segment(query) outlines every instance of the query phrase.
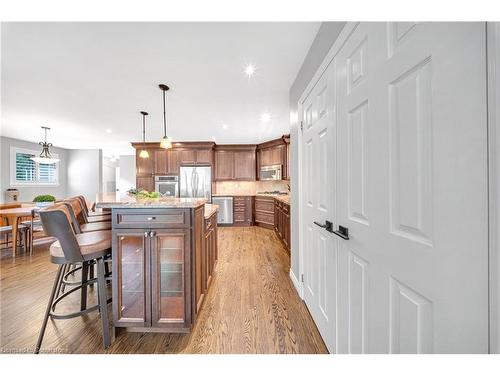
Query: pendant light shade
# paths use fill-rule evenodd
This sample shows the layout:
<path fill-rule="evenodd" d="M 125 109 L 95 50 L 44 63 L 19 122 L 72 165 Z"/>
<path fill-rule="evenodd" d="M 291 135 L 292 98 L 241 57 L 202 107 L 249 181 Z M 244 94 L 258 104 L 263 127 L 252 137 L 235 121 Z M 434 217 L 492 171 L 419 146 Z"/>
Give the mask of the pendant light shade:
<path fill-rule="evenodd" d="M 43 142 L 39 142 L 39 146 L 40 144 L 42 146 L 42 150 L 39 156 L 30 158 L 35 162 L 41 164 L 53 164 L 59 162 L 59 159 L 56 158 L 51 155 L 50 151 L 50 147 L 52 147 L 52 143 L 47 143 L 47 130 L 51 130 L 50 129 L 49 127 L 42 127 L 40 128 L 44 129 L 45 134 L 45 138 Z"/>
<path fill-rule="evenodd" d="M 162 91 L 163 105 L 163 118 L 164 132 L 164 136 L 161 140 L 160 143 L 160 147 L 166 149 L 171 149 L 172 147 L 172 143 L 171 139 L 167 136 L 167 127 L 166 106 L 166 93 L 169 89 L 169 87 L 168 86 L 164 84 L 160 84 L 159 87 Z"/>
<path fill-rule="evenodd" d="M 145 147 L 145 124 L 146 120 L 145 119 L 148 114 L 147 112 L 143 111 L 141 111 L 142 119 L 142 123 L 143 141 L 143 149 L 140 151 L 139 156 L 141 158 L 149 158 L 149 153 Z"/>

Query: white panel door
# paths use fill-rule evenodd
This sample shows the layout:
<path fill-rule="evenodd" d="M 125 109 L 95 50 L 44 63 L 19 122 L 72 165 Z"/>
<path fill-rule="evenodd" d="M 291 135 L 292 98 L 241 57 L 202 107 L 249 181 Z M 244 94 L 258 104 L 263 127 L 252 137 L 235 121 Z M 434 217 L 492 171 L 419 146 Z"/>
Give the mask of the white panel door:
<path fill-rule="evenodd" d="M 360 23 L 336 56 L 337 106 L 337 172 L 336 191 L 336 219 L 332 216 L 334 223 L 349 228 L 349 241 L 336 236 L 337 246 L 330 245 L 338 253 L 337 298 L 337 353 L 486 353 L 488 348 L 487 176 L 485 25 L 480 23 Z M 321 237 L 317 228 L 309 226 L 312 233 L 306 242 L 315 247 Z M 310 211 L 321 212 L 314 197 Z"/>
<path fill-rule="evenodd" d="M 334 237 L 313 222 L 320 224 L 328 220 L 335 220 L 334 197 L 332 189 L 335 173 L 335 150 L 332 146 L 336 143 L 335 134 L 334 61 L 316 84 L 301 106 L 301 119 L 303 128 L 302 147 L 303 162 L 302 167 L 302 173 L 304 192 L 302 206 L 304 211 L 302 234 L 302 243 L 304 264 L 303 271 L 304 299 L 330 352 L 334 351 L 335 326 L 336 314 L 335 310 L 336 302 L 336 242 Z"/>

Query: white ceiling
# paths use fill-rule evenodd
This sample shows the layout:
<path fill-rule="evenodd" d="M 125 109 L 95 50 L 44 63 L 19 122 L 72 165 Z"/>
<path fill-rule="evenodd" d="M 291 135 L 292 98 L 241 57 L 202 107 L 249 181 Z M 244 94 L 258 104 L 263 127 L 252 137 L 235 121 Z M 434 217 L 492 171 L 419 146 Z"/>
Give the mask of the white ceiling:
<path fill-rule="evenodd" d="M 214 140 L 218 143 L 258 143 L 289 132 L 289 90 L 319 27 L 320 23 L 295 23 L 3 23 L 1 32 L 2 106 L 2 135 L 35 142 L 42 140 L 42 125 L 50 126 L 49 139 L 54 145 L 67 148 L 101 148 L 108 154 L 131 154 L 130 142 L 142 140 L 140 110 L 150 112 L 147 122 L 147 141 L 159 141 L 162 135 L 162 104 L 159 83 L 165 83 L 172 88 L 167 94 L 168 133 L 175 141 Z M 256 72 L 250 80 L 243 71 L 248 63 L 255 64 Z M 262 113 L 269 113 L 272 119 L 265 124 L 261 120 Z"/>

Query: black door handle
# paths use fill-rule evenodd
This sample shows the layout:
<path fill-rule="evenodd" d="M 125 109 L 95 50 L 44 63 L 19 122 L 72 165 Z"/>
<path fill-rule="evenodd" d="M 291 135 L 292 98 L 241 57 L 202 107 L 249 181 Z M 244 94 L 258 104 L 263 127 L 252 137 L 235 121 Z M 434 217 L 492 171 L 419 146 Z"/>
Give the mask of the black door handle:
<path fill-rule="evenodd" d="M 339 229 L 336 231 L 331 232 L 345 240 L 349 240 L 349 232 L 347 227 L 344 227 L 339 225 Z"/>
<path fill-rule="evenodd" d="M 314 225 L 315 224 L 320 227 L 327 230 L 329 232 L 333 233 L 333 223 L 327 220 L 326 219 L 325 224 L 322 224 L 316 221 L 314 221 Z"/>

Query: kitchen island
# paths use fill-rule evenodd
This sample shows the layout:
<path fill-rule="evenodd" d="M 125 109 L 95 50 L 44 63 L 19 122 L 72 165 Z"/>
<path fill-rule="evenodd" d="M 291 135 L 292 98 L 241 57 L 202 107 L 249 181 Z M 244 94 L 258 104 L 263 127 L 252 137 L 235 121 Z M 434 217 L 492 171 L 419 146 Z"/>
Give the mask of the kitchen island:
<path fill-rule="evenodd" d="M 98 194 L 95 207 L 112 210 L 112 271 L 113 322 L 114 329 L 124 328 L 130 331 L 151 332 L 190 332 L 203 301 L 213 270 L 217 256 L 216 245 L 206 246 L 207 220 L 212 222 L 218 207 L 207 206 L 208 219 L 205 215 L 205 199 L 191 198 L 172 198 L 138 199 L 132 196 L 115 194 Z"/>

